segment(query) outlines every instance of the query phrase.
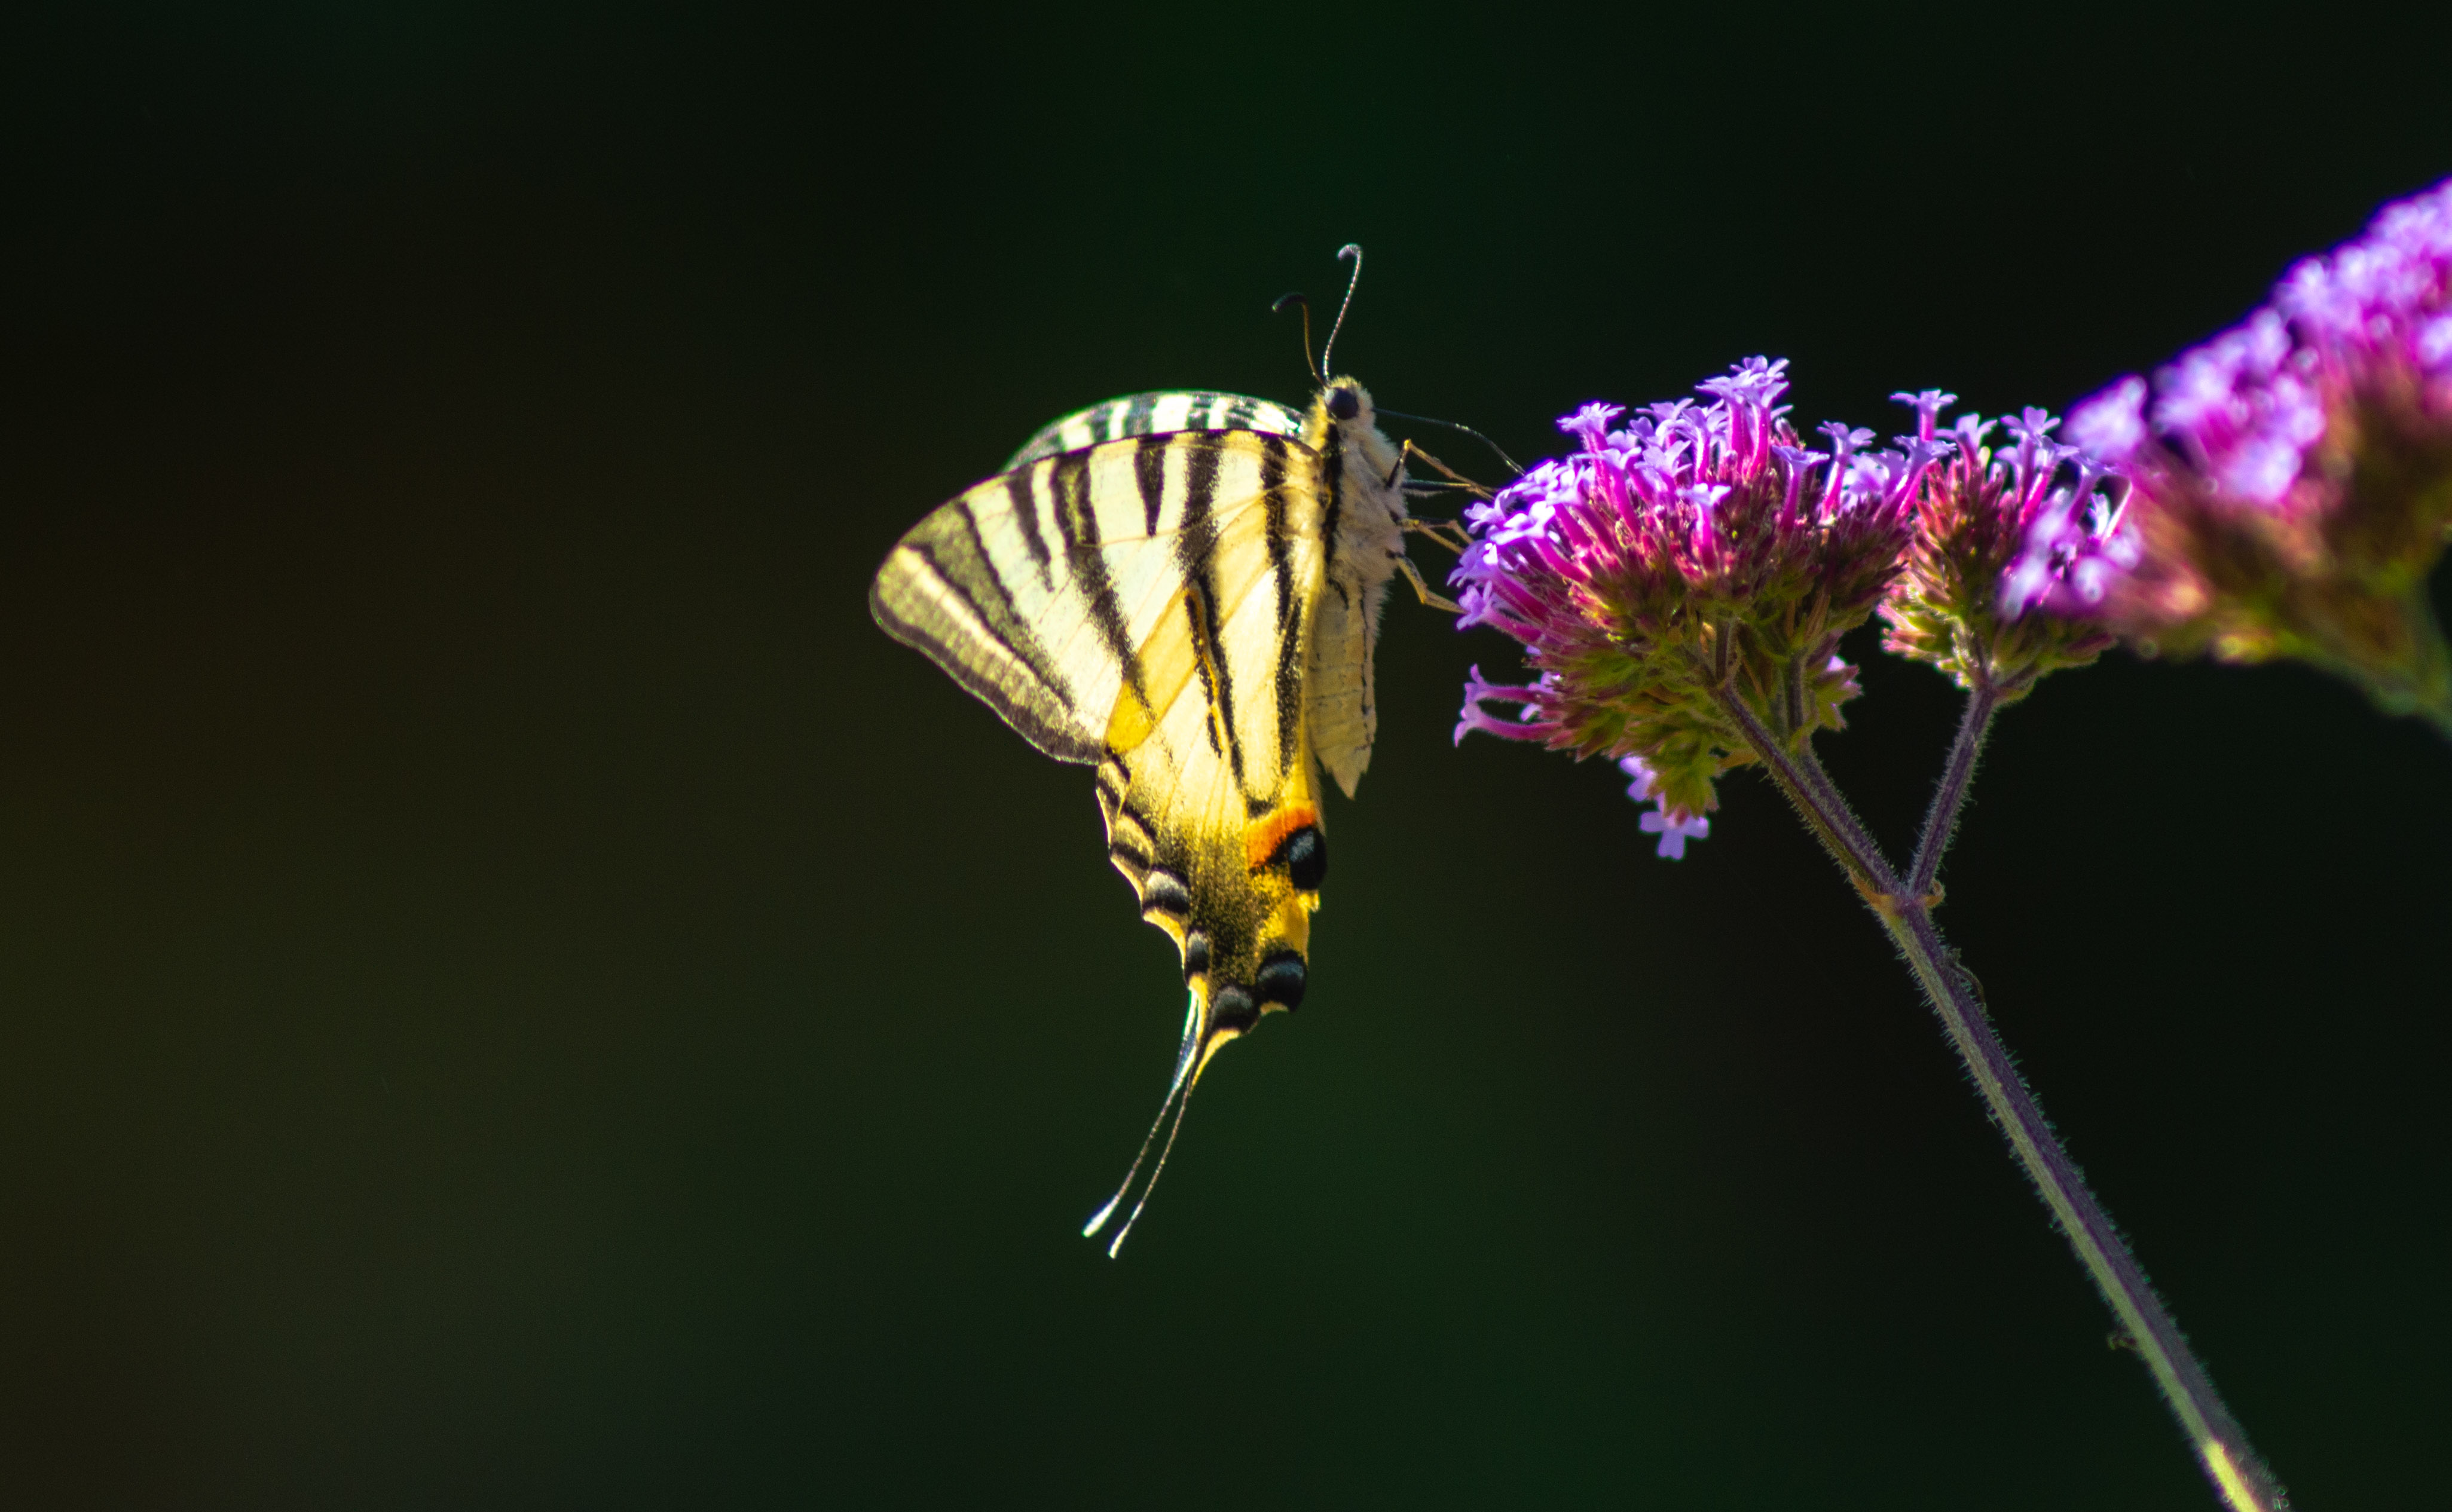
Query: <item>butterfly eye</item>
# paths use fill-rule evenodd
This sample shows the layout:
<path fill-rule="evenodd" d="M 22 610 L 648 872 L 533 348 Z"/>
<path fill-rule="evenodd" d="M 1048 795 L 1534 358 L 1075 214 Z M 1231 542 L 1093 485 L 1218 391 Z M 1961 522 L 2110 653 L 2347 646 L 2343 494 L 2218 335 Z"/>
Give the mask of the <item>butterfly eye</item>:
<path fill-rule="evenodd" d="M 1300 955 L 1290 950 L 1274 955 L 1262 965 L 1255 979 L 1255 990 L 1262 1004 L 1275 1004 L 1291 1010 L 1300 1007 L 1307 986 L 1307 969 Z"/>
<path fill-rule="evenodd" d="M 1299 891 L 1316 891 L 1324 882 L 1328 858 L 1324 836 L 1317 827 L 1306 825 L 1288 835 L 1280 844 L 1272 861 L 1285 866 L 1292 884 Z"/>
<path fill-rule="evenodd" d="M 1358 415 L 1359 402 L 1357 394 L 1352 388 L 1335 388 L 1328 394 L 1326 401 L 1326 408 L 1331 417 L 1338 421 L 1351 421 Z"/>

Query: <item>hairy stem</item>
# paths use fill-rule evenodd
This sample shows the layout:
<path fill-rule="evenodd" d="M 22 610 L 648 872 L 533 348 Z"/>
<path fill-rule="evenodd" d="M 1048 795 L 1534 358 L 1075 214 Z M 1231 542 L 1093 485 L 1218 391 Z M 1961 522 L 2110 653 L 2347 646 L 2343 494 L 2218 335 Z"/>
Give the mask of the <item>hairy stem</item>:
<path fill-rule="evenodd" d="M 1886 857 L 1846 804 L 1811 755 L 1809 741 L 1801 741 L 1795 756 L 1764 724 L 1735 689 L 1724 681 L 1716 693 L 1723 709 L 1742 730 L 1750 748 L 1770 771 L 1776 783 L 1790 796 L 1799 815 L 1869 897 L 1897 891 L 1896 877 Z"/>
<path fill-rule="evenodd" d="M 1987 680 L 1970 693 L 1942 779 L 1928 810 L 1905 890 L 1916 899 L 1929 899 L 1943 857 L 1953 836 L 1981 748 L 1999 705 L 1999 696 Z"/>
<path fill-rule="evenodd" d="M 2089 1190 L 2016 1069 L 1967 974 L 1942 939 L 1925 905 L 1907 897 L 1883 920 L 1908 959 L 1999 1127 L 2150 1371 L 2226 1505 L 2236 1512 L 2273 1512 L 2287 1504 L 2098 1199 Z"/>
<path fill-rule="evenodd" d="M 2284 1512 L 2287 1502 L 2230 1414 L 2100 1202 L 2092 1194 L 2043 1113 L 1988 1017 L 1973 980 L 1937 932 L 1925 898 L 1964 795 L 1996 700 L 1971 701 L 1907 887 L 1902 886 L 1815 759 L 1808 738 L 1790 753 L 1730 689 L 1721 700 L 1774 779 L 1831 854 L 1849 872 L 1910 967 L 2016 1156 L 2152 1374 L 2228 1512 Z"/>

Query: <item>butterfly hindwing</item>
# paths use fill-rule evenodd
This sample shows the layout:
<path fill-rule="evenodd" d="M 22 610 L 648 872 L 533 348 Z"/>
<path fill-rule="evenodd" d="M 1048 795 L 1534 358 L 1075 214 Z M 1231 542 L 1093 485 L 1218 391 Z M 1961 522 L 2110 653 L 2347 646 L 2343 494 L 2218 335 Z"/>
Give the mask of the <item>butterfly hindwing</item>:
<path fill-rule="evenodd" d="M 1254 1023 L 1264 1009 L 1297 1006 L 1307 979 L 1308 919 L 1326 861 L 1305 719 L 1309 618 L 1318 600 L 1325 559 L 1316 454 L 1272 435 L 1236 432 L 1176 439 L 1194 481 L 1214 471 L 1216 509 L 1189 512 L 1176 541 L 1183 580 L 1136 648 L 1139 694 L 1128 683 L 1110 721 L 1099 784 L 1113 860 L 1138 891 L 1144 915 L 1177 940 L 1199 1027 L 1199 1061 Z"/>
<path fill-rule="evenodd" d="M 1292 437 L 1303 435 L 1304 413 L 1268 401 L 1215 391 L 1161 391 L 1124 396 L 1062 417 L 1035 433 L 1005 465 L 1008 471 L 1043 457 L 1087 448 L 1097 443 L 1140 435 L 1188 431 L 1250 431 Z"/>

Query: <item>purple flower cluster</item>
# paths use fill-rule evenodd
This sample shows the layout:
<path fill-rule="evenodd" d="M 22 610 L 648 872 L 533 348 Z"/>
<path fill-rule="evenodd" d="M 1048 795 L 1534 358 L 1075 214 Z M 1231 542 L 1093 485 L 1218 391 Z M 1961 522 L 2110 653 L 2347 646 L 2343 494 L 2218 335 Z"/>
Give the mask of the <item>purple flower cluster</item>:
<path fill-rule="evenodd" d="M 1642 756 L 1664 822 L 1691 823 L 1714 804 L 1713 777 L 1755 757 L 1726 702 L 1734 697 L 1784 740 L 1842 724 L 1836 707 L 1856 693 L 1851 669 L 1834 656 L 1839 637 L 1869 615 L 1900 565 L 1923 473 L 1947 448 L 1928 438 L 1906 440 L 1899 450 L 1869 450 L 1872 432 L 1827 423 L 1827 449 L 1806 448 L 1787 422 L 1785 363 L 1753 358 L 1698 387 L 1711 402 L 1657 403 L 1620 424 L 1622 407 L 1593 403 L 1558 423 L 1583 443 L 1576 454 L 1544 462 L 1465 518 L 1472 543 L 1451 580 L 1460 587 L 1460 626 L 1490 625 L 1521 641 L 1537 678 L 1518 687 L 1471 680 L 1456 738 L 1473 729 L 1586 755 Z M 1518 705 L 1512 718 L 1482 707 L 1490 701 Z"/>
<path fill-rule="evenodd" d="M 2002 609 L 2015 619 L 2047 598 L 2087 606 L 2104 600 L 2111 573 L 2135 565 L 2139 552 L 2136 535 L 2109 496 L 2095 487 L 2115 470 L 2080 446 L 2057 443 L 2049 434 L 2059 422 L 2042 409 L 2027 407 L 2021 422 L 2004 418 L 2019 441 L 2005 469 L 2014 480 L 2011 495 L 2018 499 L 2021 548 L 2017 562 L 2000 580 Z M 2078 476 L 2074 486 L 2051 488 L 2063 463 L 2072 464 Z"/>
<path fill-rule="evenodd" d="M 1706 834 L 1721 772 L 1758 760 L 1783 765 L 1859 691 L 1838 639 L 1880 608 L 1888 650 L 1929 662 L 1994 706 L 2022 697 L 2046 672 L 2087 663 L 2122 636 L 2147 652 L 2209 650 L 2231 660 L 2295 656 L 2355 678 L 2388 710 L 2425 712 L 2452 735 L 2452 659 L 2424 594 L 2452 525 L 2452 180 L 2383 210 L 2362 239 L 2297 265 L 2251 318 L 2145 380 L 2125 378 L 2058 422 L 2045 409 L 1940 425 L 1955 397 L 1936 390 L 1893 396 L 1917 412 L 1916 433 L 1877 450 L 1871 431 L 1825 423 L 1819 449 L 1804 445 L 1789 422 L 1787 363 L 1754 357 L 1696 387 L 1704 397 L 1627 409 L 1595 402 L 1558 422 L 1579 444 L 1466 513 L 1458 626 L 1490 625 L 1522 643 L 1530 681 L 1495 684 L 1473 670 L 1456 729 L 1621 760 L 1666 857 Z"/>
<path fill-rule="evenodd" d="M 2006 700 L 2021 697 L 2044 672 L 2088 662 L 2111 642 L 2099 629 L 2039 617 L 2020 620 L 2026 607 L 2047 592 L 2091 588 L 2094 566 L 2070 576 L 2071 539 L 2099 546 L 2095 560 L 2114 560 L 2128 548 L 2118 512 L 2095 485 L 2112 469 L 2051 436 L 2059 422 L 2046 410 L 2032 406 L 1992 422 L 1963 415 L 1947 435 L 1950 455 L 1925 475 L 1905 572 L 1892 583 L 1880 611 L 1889 626 L 1884 648 L 1934 665 L 1968 689 L 1986 688 Z M 1918 440 L 1933 441 L 1940 414 L 1956 396 L 1928 390 L 1892 397 L 1918 411 Z M 1989 449 L 1985 442 L 1996 428 L 2007 431 L 2011 444 Z"/>
<path fill-rule="evenodd" d="M 2152 422 L 2225 496 L 2255 505 L 2282 506 L 2302 476 L 2308 453 L 2328 433 L 2330 404 L 2381 380 L 2412 380 L 2442 407 L 2452 407 L 2452 181 L 2426 194 L 2385 207 L 2363 237 L 2324 257 L 2304 259 L 2276 287 L 2272 301 L 2240 326 L 2184 355 L 2158 374 Z M 2087 439 L 2110 461 L 2126 461 L 2145 439 L 2143 385 L 2131 378 L 2106 394 Z"/>
<path fill-rule="evenodd" d="M 2422 585 L 2452 522 L 2452 181 L 2381 211 L 2363 238 L 2295 266 L 2249 319 L 2144 380 L 2128 376 L 2073 411 L 2066 433 L 2087 458 L 2125 478 L 2128 495 L 2118 516 L 2062 508 L 2040 514 L 2004 590 L 2004 611 L 2014 617 L 2030 607 L 2097 621 L 2146 645 L 2246 660 L 2291 655 L 2357 677 L 2390 708 L 2452 697 L 2439 634 L 2422 603 Z"/>

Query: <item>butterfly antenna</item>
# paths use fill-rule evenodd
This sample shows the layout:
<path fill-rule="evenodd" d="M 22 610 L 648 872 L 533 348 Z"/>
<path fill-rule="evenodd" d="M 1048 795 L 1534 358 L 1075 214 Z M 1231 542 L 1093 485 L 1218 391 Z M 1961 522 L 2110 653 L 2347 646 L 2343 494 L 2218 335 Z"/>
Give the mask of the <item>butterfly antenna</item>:
<path fill-rule="evenodd" d="M 1344 299 L 1327 343 L 1322 348 L 1319 366 L 1325 383 L 1325 375 L 1335 372 L 1330 363 L 1333 348 L 1355 293 L 1362 268 L 1363 251 L 1357 244 L 1348 244 L 1336 253 L 1339 261 L 1351 256 L 1355 265 Z"/>
<path fill-rule="evenodd" d="M 1496 442 L 1473 428 L 1458 422 L 1389 410 L 1382 406 L 1374 407 L 1374 414 L 1381 417 L 1435 425 L 1453 430 L 1476 440 L 1486 446 L 1516 476 L 1521 477 L 1524 471 Z"/>
<path fill-rule="evenodd" d="M 1298 306 L 1301 312 L 1303 355 L 1307 373 L 1311 376 L 1315 387 L 1325 387 L 1325 382 L 1320 367 L 1313 363 L 1310 336 L 1309 307 L 1307 298 L 1298 291 L 1284 294 L 1272 304 L 1272 313 L 1279 313 L 1290 304 Z"/>
<path fill-rule="evenodd" d="M 1130 1192 L 1142 1165 L 1156 1142 L 1158 1129 L 1167 1123 L 1169 1110 L 1185 1094 L 1195 1055 L 1199 1020 L 1199 999 L 1196 993 L 1188 1005 L 1186 1026 L 1177 1066 L 1166 1095 L 1140 1148 L 1117 1189 L 1083 1227 L 1083 1238 L 1094 1237 L 1106 1224 Z M 1110 1250 L 1111 1258 L 1148 1198 L 1146 1188 Z M 1181 1113 L 1177 1110 L 1175 1121 L 1179 1128 Z M 1171 1149 L 1174 1135 L 1170 1133 L 1167 1145 Z M 1151 1185 L 1155 1185 L 1157 1172 L 1153 1173 Z M 1160 1169 L 1165 1161 L 1161 1154 Z"/>

